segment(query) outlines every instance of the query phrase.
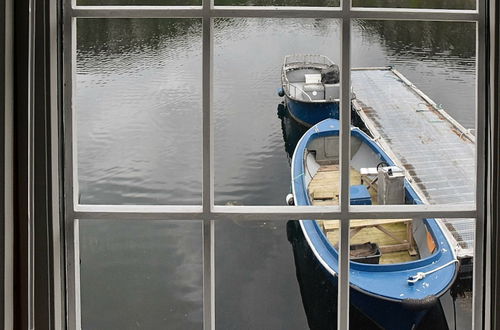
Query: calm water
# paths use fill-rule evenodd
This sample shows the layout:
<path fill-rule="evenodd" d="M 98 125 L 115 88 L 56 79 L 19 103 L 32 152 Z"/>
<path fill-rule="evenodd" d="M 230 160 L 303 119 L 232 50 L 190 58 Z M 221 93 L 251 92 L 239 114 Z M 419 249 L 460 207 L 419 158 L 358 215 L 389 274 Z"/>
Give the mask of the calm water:
<path fill-rule="evenodd" d="M 200 20 L 146 19 L 83 19 L 78 21 L 78 42 L 76 98 L 78 169 L 81 202 L 92 204 L 196 204 L 201 202 L 201 26 Z M 214 38 L 215 188 L 217 204 L 282 205 L 290 187 L 288 152 L 294 143 L 284 140 L 283 123 L 276 113 L 281 100 L 276 94 L 284 55 L 294 53 L 323 53 L 339 63 L 339 22 L 334 20 L 304 19 L 221 19 L 215 21 Z M 82 325 L 84 329 L 200 329 L 202 320 L 201 227 L 200 222 L 120 221 L 105 222 L 93 219 L 80 221 L 82 308 Z M 297 280 L 293 252 L 287 238 L 285 221 L 251 223 L 234 221 L 216 224 L 216 322 L 219 329 L 306 329 L 308 325 Z M 394 66 L 467 128 L 474 127 L 475 33 L 473 24 L 453 23 L 356 21 L 353 27 L 352 66 Z M 467 311 L 469 299 L 462 299 L 458 310 Z M 470 314 L 461 312 L 462 324 L 470 318 Z"/>

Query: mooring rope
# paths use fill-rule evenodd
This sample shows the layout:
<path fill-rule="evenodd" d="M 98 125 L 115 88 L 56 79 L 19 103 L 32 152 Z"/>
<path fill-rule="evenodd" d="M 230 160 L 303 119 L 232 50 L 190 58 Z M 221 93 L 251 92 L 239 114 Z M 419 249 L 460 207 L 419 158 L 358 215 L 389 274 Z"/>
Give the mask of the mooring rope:
<path fill-rule="evenodd" d="M 304 173 L 302 173 L 293 178 L 294 181 L 304 175 Z"/>
<path fill-rule="evenodd" d="M 437 268 L 427 272 L 419 272 L 415 275 L 409 277 L 408 280 L 407 279 L 409 285 L 411 285 L 422 279 L 423 279 L 428 275 L 435 272 L 440 270 L 454 263 L 458 263 L 458 259 L 455 259 Z"/>

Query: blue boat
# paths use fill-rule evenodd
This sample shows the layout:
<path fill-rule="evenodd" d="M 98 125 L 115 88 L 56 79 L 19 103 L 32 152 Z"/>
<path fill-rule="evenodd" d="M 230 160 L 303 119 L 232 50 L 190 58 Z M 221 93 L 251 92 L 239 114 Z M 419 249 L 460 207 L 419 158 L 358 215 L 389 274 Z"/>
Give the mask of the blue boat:
<path fill-rule="evenodd" d="M 429 310 L 437 305 L 439 297 L 449 290 L 457 275 L 458 263 L 454 249 L 439 220 L 433 218 L 419 219 L 351 220 L 350 303 L 383 329 L 411 329 L 417 326 Z M 338 192 L 339 164 L 339 121 L 334 119 L 327 119 L 310 128 L 299 141 L 292 158 L 292 191 L 295 205 L 338 205 Z M 422 203 L 415 190 L 405 177 L 404 173 L 380 147 L 376 142 L 358 128 L 351 127 L 351 204 L 418 204 Z M 299 220 L 300 226 L 308 245 L 330 281 L 336 286 L 338 270 L 338 220 Z M 406 240 L 397 237 L 396 232 L 401 233 L 401 225 L 406 226 Z M 356 239 L 364 239 L 363 231 L 367 231 L 370 241 L 354 244 Z M 389 239 L 384 238 L 386 233 Z M 386 243 L 392 239 L 391 244 Z"/>
<path fill-rule="evenodd" d="M 292 117 L 298 122 L 307 127 L 309 127 L 325 119 L 330 118 L 339 119 L 339 95 L 340 91 L 339 76 L 339 67 L 327 57 L 322 55 L 299 55 L 289 55 L 285 57 L 282 69 L 282 88 L 279 89 L 278 94 L 285 97 L 285 104 Z"/>

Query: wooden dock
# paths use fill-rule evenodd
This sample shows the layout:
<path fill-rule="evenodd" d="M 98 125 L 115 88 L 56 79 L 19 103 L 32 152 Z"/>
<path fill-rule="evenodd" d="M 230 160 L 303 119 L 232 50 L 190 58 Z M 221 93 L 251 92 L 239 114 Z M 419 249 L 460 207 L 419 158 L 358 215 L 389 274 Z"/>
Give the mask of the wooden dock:
<path fill-rule="evenodd" d="M 458 204 L 475 202 L 475 138 L 471 131 L 464 128 L 427 96 L 396 70 L 389 68 L 367 68 L 365 69 L 352 69 L 352 85 L 356 95 L 353 106 L 371 134 L 397 164 L 406 170 L 406 175 L 424 201 L 430 204 Z M 458 248 L 457 253 L 459 258 L 472 257 L 475 223 L 475 219 L 441 219 L 449 231 L 450 238 L 454 239 Z"/>

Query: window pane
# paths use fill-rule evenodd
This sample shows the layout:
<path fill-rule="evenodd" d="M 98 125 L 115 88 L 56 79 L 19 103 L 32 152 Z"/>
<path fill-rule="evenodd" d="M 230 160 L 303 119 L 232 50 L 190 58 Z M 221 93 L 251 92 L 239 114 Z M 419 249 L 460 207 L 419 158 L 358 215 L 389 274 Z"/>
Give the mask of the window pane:
<path fill-rule="evenodd" d="M 377 324 L 385 329 L 470 329 L 472 317 L 472 253 L 475 219 L 428 219 L 376 219 L 351 220 L 350 235 L 350 259 L 351 307 L 372 321 L 359 328 L 375 328 Z M 333 247 L 338 244 L 338 221 L 322 221 L 322 227 Z M 350 314 L 351 324 L 358 322 L 357 316 Z"/>
<path fill-rule="evenodd" d="M 80 186 L 80 202 L 86 204 L 197 204 L 201 202 L 201 21 L 196 19 L 79 19 L 77 27 L 77 55 L 75 112 L 77 125 L 78 175 Z"/>
<path fill-rule="evenodd" d="M 270 328 L 302 329 L 307 328 L 334 328 L 337 320 L 337 278 L 331 275 L 330 270 L 338 271 L 337 242 L 335 238 L 339 223 L 336 219 L 316 222 L 282 221 L 260 222 L 236 221 L 232 222 L 218 221 L 216 225 L 216 312 L 217 328 L 263 328 L 265 323 Z M 457 329 L 470 329 L 472 313 L 472 260 L 469 249 L 457 249 L 459 264 L 454 262 L 453 246 L 473 246 L 474 222 L 470 225 L 469 219 L 417 219 L 411 220 L 412 239 L 417 255 L 410 255 L 409 249 L 401 249 L 401 244 L 389 235 L 400 236 L 407 231 L 405 220 L 392 219 L 388 220 L 351 220 L 351 257 L 356 259 L 351 261 L 351 291 L 350 324 L 353 329 L 374 329 L 379 327 L 411 328 L 414 323 L 420 329 L 452 329 L 456 321 Z M 432 304 L 415 309 L 406 309 L 400 304 L 375 299 L 378 290 L 396 291 L 398 297 L 406 294 L 408 298 L 422 299 L 408 294 L 428 287 L 436 289 L 441 284 L 443 290 L 436 293 Z M 381 272 L 392 273 L 390 267 L 399 269 L 386 286 L 376 286 L 377 281 L 385 281 L 389 276 L 376 277 Z M 420 271 L 427 272 L 426 276 L 410 285 L 407 277 L 415 275 Z M 376 245 L 376 253 L 362 255 L 364 246 L 369 242 Z M 463 240 L 457 243 L 453 238 L 446 238 L 447 232 L 459 232 Z M 326 242 L 314 234 L 318 228 L 329 238 Z M 371 296 L 363 295 L 363 290 L 372 292 Z M 372 225 L 380 225 L 388 234 Z M 370 272 L 377 267 L 377 273 Z M 286 234 L 288 242 L 283 241 Z"/>
<path fill-rule="evenodd" d="M 309 324 L 303 307 L 304 296 L 300 294 L 305 291 L 310 296 L 311 285 L 316 287 L 317 294 L 321 294 L 331 302 L 335 303 L 336 295 L 323 291 L 323 287 L 331 287 L 315 282 L 311 277 L 305 284 L 306 277 L 300 273 L 308 270 L 300 268 L 302 264 L 314 262 L 308 257 L 312 253 L 306 248 L 296 221 L 247 222 L 238 220 L 230 222 L 226 221 L 217 221 L 215 234 L 216 288 L 216 329 L 307 329 Z"/>
<path fill-rule="evenodd" d="M 118 221 L 82 220 L 79 227 L 80 235 L 80 270 L 82 329 L 202 329 L 203 302 L 202 271 L 202 221 Z"/>
<path fill-rule="evenodd" d="M 452 204 L 475 203 L 475 168 L 475 92 L 476 84 L 475 23 L 420 22 L 402 21 L 376 21 L 356 20 L 353 25 L 352 56 L 353 70 L 351 74 L 353 89 L 356 97 L 353 101 L 354 121 L 360 129 L 352 134 L 351 167 L 360 174 L 351 183 L 359 187 L 358 198 L 351 204 L 363 204 L 365 194 L 369 204 L 413 204 L 417 203 Z"/>
<path fill-rule="evenodd" d="M 77 0 L 77 5 L 83 6 L 88 5 L 92 6 L 101 5 L 135 5 L 133 6 L 142 5 L 151 5 L 174 6 L 201 5 L 203 1 L 199 0 Z"/>
<path fill-rule="evenodd" d="M 416 1 L 412 0 L 352 0 L 353 7 L 372 7 L 395 8 L 415 8 L 438 9 L 475 9 L 476 5 L 476 0 L 420 0 Z"/>
<path fill-rule="evenodd" d="M 336 7 L 340 6 L 340 0 L 214 0 L 215 5 L 228 6 L 235 6 L 239 5 L 252 6 L 300 6 L 323 7 Z"/>
<path fill-rule="evenodd" d="M 217 204 L 240 204 L 283 205 L 287 194 L 291 191 L 291 172 L 290 163 L 295 146 L 309 124 L 299 124 L 292 116 L 305 122 L 312 119 L 300 115 L 303 107 L 323 107 L 319 115 L 338 117 L 338 100 L 339 86 L 338 81 L 329 85 L 327 93 L 321 82 L 321 71 L 331 65 L 330 60 L 339 65 L 340 54 L 339 43 L 339 21 L 330 19 L 216 19 L 214 31 L 214 102 L 215 124 L 215 198 Z M 331 138 L 328 143 L 328 151 L 323 150 L 323 158 L 338 158 L 338 138 Z M 282 93 L 285 97 L 278 96 L 277 90 L 283 86 L 281 78 L 285 55 L 296 54 L 287 58 L 287 91 Z M 294 178 L 300 178 L 314 169 L 296 167 L 297 172 Z M 294 101 L 297 105 L 295 115 L 290 114 L 290 105 Z M 324 95 L 330 95 L 327 103 Z"/>

